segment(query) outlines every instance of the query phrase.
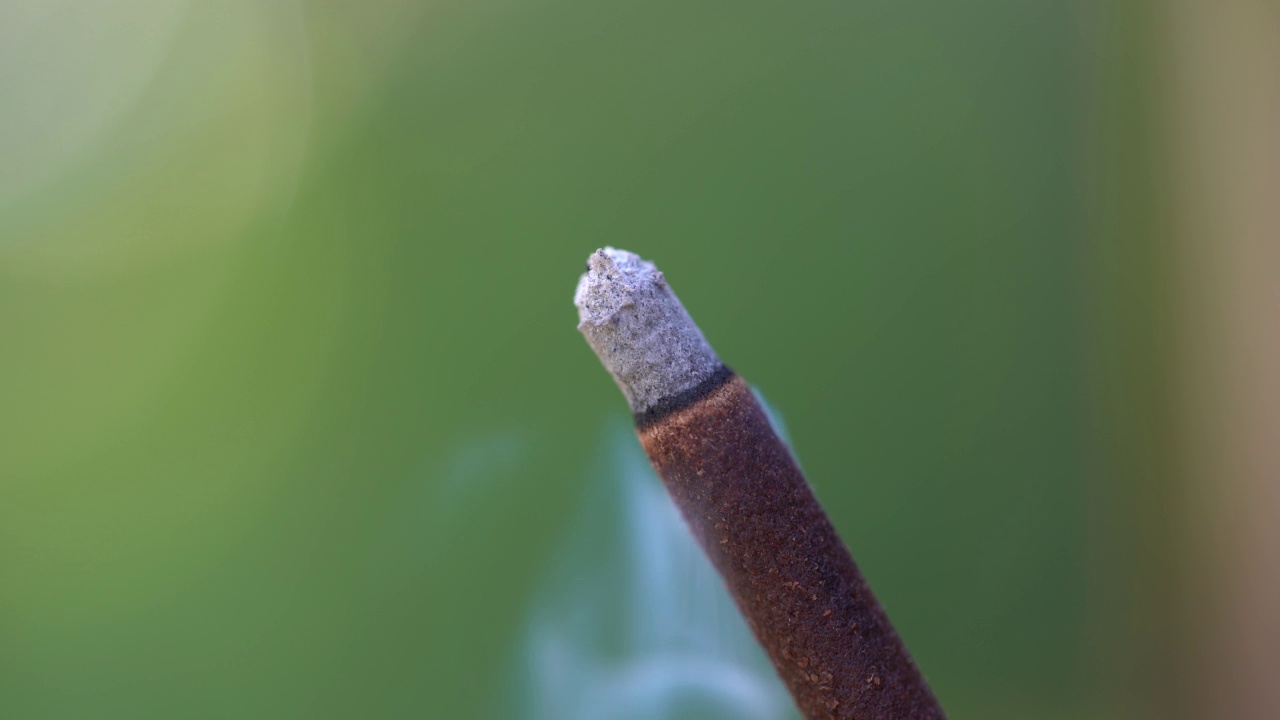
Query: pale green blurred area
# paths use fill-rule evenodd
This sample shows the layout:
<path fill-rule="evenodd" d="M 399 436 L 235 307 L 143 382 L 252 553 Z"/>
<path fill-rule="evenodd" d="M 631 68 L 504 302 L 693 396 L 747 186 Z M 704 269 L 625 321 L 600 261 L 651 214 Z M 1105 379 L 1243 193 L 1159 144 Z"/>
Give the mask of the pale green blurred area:
<path fill-rule="evenodd" d="M 1093 373 L 1109 376 L 1108 319 L 1144 293 L 1142 242 L 1115 250 L 1120 280 L 1092 277 L 1089 259 L 1112 229 L 1142 216 L 1090 217 L 1086 187 L 1137 168 L 1120 154 L 1091 166 L 1091 122 L 1101 116 L 1123 146 L 1143 132 L 1125 91 L 1128 63 L 1107 66 L 1106 49 L 1141 41 L 1142 20 L 1121 16 L 1116 35 L 1093 36 L 1096 9 L 1069 2 L 588 2 L 584 0 L 389 2 L 0 0 L 0 715 L 7 718 L 277 717 L 508 718 L 530 608 L 596 466 L 603 428 L 626 412 L 622 399 L 576 332 L 571 293 L 587 254 L 605 243 L 655 258 L 724 358 L 770 397 L 829 511 L 953 718 L 1087 718 L 1132 689 L 1099 678 L 1132 648 L 1109 633 L 1127 617 L 1126 590 L 1101 590 L 1125 551 L 1126 506 L 1092 490 L 1106 478 L 1127 478 L 1095 418 Z"/>

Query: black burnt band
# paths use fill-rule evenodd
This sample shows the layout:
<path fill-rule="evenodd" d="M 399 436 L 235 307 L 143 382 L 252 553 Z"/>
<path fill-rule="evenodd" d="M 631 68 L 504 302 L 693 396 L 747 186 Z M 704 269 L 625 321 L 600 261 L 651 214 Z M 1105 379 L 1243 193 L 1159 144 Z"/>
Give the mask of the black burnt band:
<path fill-rule="evenodd" d="M 657 423 L 671 414 L 689 407 L 716 391 L 730 381 L 736 375 L 730 368 L 722 364 L 719 368 L 708 377 L 693 387 L 671 396 L 661 399 L 648 409 L 633 416 L 637 429 L 642 430 Z"/>

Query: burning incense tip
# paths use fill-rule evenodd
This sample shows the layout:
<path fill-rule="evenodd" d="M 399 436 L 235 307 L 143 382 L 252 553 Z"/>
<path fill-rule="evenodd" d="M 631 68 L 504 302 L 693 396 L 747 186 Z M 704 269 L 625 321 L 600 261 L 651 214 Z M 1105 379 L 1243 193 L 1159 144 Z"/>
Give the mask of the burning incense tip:
<path fill-rule="evenodd" d="M 728 372 L 654 264 L 626 251 L 605 247 L 592 254 L 577 287 L 574 301 L 579 310 L 579 328 L 623 392 L 638 419 L 654 413 L 672 400 L 728 377 Z"/>

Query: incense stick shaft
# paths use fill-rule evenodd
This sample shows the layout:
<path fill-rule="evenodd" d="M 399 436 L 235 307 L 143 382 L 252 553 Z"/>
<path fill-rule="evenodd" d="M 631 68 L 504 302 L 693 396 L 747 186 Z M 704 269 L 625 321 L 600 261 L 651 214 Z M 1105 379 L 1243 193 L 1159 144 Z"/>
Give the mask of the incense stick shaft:
<path fill-rule="evenodd" d="M 717 568 L 744 616 L 807 719 L 854 718 L 861 720 L 933 720 L 945 716 L 790 455 L 745 383 L 735 377 L 700 401 L 638 431 L 642 444 L 698 541 Z"/>
<path fill-rule="evenodd" d="M 780 438 L 745 383 L 723 365 L 655 266 L 630 253 L 606 247 L 592 255 L 575 295 L 583 334 L 628 399 L 643 446 L 697 540 L 714 563 L 749 624 L 808 720 L 851 718 L 858 720 L 939 720 L 945 716 Z"/>

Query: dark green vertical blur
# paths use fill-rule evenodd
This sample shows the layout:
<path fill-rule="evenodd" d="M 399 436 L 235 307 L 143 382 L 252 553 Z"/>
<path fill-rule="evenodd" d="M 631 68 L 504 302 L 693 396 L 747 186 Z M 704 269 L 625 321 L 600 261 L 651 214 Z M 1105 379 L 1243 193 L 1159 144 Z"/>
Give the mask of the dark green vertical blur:
<path fill-rule="evenodd" d="M 760 2 L 536 0 L 342 3 L 187 2 L 161 25 L 148 0 L 131 0 L 95 31 L 157 48 L 147 64 L 108 42 L 100 57 L 79 56 L 65 17 L 40 15 L 27 32 L 68 47 L 65 63 L 147 75 L 59 169 L 26 188 L 13 166 L 1 170 L 0 230 L 0 716 L 17 718 L 194 717 L 498 717 L 529 613 L 599 455 L 603 428 L 626 412 L 620 396 L 576 332 L 571 292 L 586 255 L 601 244 L 620 246 L 657 261 L 723 357 L 762 390 L 785 418 L 800 458 L 841 531 L 953 718 L 1092 717 L 1099 645 L 1089 629 L 1089 475 L 1097 469 L 1089 383 L 1096 303 L 1122 308 L 1125 297 L 1090 295 L 1085 193 L 1088 55 L 1079 9 L 1072 2 Z M 61 124 L 39 125 L 57 141 Z"/>
<path fill-rule="evenodd" d="M 1088 423 L 1093 432 L 1089 485 L 1089 624 L 1093 653 L 1088 680 L 1098 705 L 1118 717 L 1198 718 L 1207 707 L 1198 703 L 1200 664 L 1220 661 L 1199 659 L 1194 633 L 1214 632 L 1187 600 L 1187 572 L 1198 572 L 1190 499 L 1191 473 L 1184 449 L 1177 447 L 1186 397 L 1178 392 L 1179 350 L 1179 275 L 1186 276 L 1175 241 L 1185 232 L 1174 225 L 1169 206 L 1177 153 L 1172 144 L 1170 60 L 1176 55 L 1168 31 L 1178 12 L 1159 2 L 1094 3 L 1089 63 L 1089 196 L 1087 350 L 1092 381 Z"/>

